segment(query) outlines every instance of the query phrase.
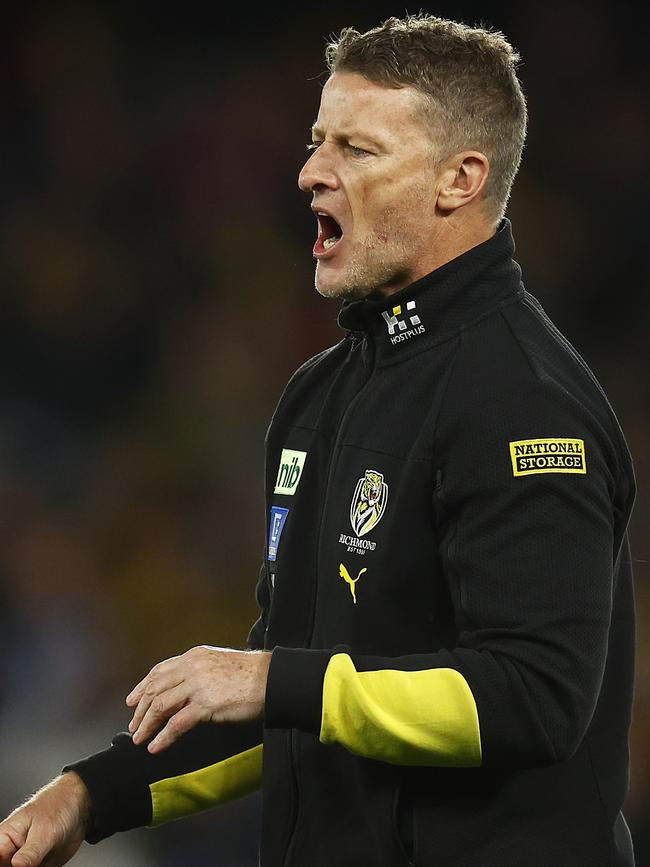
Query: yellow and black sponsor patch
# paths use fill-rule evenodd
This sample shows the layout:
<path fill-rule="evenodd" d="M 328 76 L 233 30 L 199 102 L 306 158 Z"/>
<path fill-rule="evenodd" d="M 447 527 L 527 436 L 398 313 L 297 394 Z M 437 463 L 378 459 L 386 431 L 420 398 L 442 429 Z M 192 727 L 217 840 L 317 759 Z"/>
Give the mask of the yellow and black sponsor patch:
<path fill-rule="evenodd" d="M 542 438 L 509 442 L 513 472 L 514 476 L 521 476 L 542 473 L 563 473 L 586 474 L 586 460 L 584 440 L 572 438 Z"/>

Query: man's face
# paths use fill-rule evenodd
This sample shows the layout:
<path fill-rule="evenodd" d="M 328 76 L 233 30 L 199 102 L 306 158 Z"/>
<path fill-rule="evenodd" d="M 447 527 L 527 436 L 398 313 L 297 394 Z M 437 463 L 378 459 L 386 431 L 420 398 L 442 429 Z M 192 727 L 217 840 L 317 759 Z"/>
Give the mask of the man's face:
<path fill-rule="evenodd" d="M 359 299 L 374 293 L 388 295 L 427 274 L 433 267 L 432 249 L 436 239 L 436 173 L 433 167 L 431 140 L 418 116 L 422 116 L 422 96 L 411 87 L 396 89 L 374 84 L 357 73 L 337 72 L 328 80 L 323 89 L 318 117 L 312 131 L 315 148 L 299 175 L 299 188 L 313 195 L 312 208 L 318 216 L 318 236 L 314 249 L 316 263 L 316 288 L 323 296 Z"/>

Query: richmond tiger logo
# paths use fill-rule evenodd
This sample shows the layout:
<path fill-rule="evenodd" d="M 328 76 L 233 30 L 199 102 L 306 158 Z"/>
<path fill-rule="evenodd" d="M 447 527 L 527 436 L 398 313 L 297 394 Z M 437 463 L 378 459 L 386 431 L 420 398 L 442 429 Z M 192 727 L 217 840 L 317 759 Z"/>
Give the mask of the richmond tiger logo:
<path fill-rule="evenodd" d="M 388 498 L 388 486 L 384 479 L 383 474 L 375 470 L 366 470 L 364 477 L 358 480 L 351 503 L 350 514 L 351 525 L 356 535 L 360 537 L 368 533 L 375 528 L 384 514 Z"/>

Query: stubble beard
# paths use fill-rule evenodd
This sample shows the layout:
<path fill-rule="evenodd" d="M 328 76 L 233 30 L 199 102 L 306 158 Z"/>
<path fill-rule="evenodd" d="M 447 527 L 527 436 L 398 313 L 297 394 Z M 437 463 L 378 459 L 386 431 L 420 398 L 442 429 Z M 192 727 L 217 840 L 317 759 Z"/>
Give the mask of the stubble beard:
<path fill-rule="evenodd" d="M 371 295 L 383 293 L 406 279 L 408 258 L 406 245 L 402 239 L 393 242 L 388 249 L 379 238 L 371 237 L 357 243 L 358 249 L 352 253 L 350 262 L 332 283 L 321 277 L 321 263 L 317 261 L 315 275 L 315 287 L 319 294 L 327 298 L 338 298 L 342 300 L 361 300 Z"/>
<path fill-rule="evenodd" d="M 354 301 L 376 295 L 388 295 L 412 282 L 413 269 L 426 244 L 420 232 L 422 215 L 425 214 L 430 202 L 430 188 L 423 183 L 409 190 L 410 208 L 406 211 L 398 205 L 388 205 L 375 224 L 383 227 L 381 233 L 372 230 L 364 237 L 355 241 L 353 249 L 348 253 L 349 262 L 333 282 L 329 283 L 324 279 L 319 279 L 321 269 L 328 267 L 317 260 L 315 276 L 315 288 L 323 297 Z"/>

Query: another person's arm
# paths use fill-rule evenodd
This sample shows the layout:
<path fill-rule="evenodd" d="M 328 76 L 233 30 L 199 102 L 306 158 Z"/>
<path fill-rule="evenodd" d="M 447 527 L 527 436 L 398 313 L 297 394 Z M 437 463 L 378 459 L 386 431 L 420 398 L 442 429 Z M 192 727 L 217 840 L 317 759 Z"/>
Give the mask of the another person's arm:
<path fill-rule="evenodd" d="M 62 774 L 38 792 L 0 824 L 0 867 L 37 867 L 49 856 L 48 867 L 63 865 L 74 855 L 84 838 L 90 842 L 96 842 L 118 831 L 145 825 L 155 825 L 224 803 L 253 791 L 261 785 L 262 743 L 262 719 L 256 718 L 245 722 L 217 725 L 210 723 L 196 725 L 161 754 L 152 754 L 145 745 L 135 745 L 129 732 L 117 734 L 109 748 L 68 766 Z M 262 614 L 249 633 L 248 644 L 253 652 L 263 647 L 268 607 L 268 584 L 263 566 L 256 593 Z"/>
<path fill-rule="evenodd" d="M 15 867 L 34 867 L 41 864 L 45 857 L 49 856 L 48 865 L 55 867 L 65 864 L 76 853 L 84 839 L 90 815 L 90 799 L 88 791 L 81 779 L 74 773 L 65 773 L 51 782 L 23 805 L 12 812 L 0 825 L 0 865 L 11 865 Z"/>

